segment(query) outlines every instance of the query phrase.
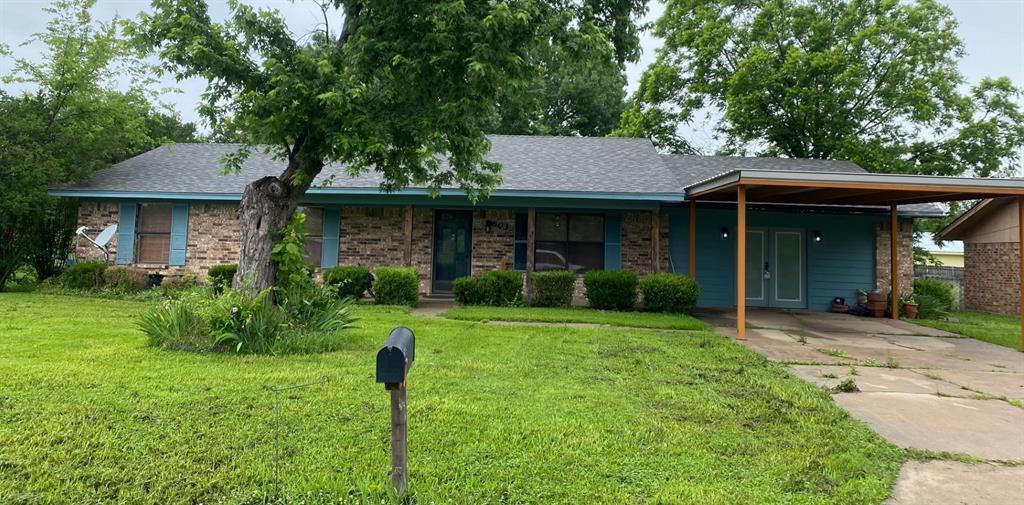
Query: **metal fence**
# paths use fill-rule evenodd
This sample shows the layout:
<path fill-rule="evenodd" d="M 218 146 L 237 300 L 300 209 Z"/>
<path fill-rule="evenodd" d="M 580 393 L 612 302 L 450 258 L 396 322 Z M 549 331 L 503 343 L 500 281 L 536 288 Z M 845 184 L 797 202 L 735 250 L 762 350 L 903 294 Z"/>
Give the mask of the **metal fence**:
<path fill-rule="evenodd" d="M 963 311 L 964 307 L 964 267 L 942 266 L 915 265 L 914 270 L 915 279 L 922 278 L 940 280 L 952 284 L 957 297 L 958 309 Z"/>

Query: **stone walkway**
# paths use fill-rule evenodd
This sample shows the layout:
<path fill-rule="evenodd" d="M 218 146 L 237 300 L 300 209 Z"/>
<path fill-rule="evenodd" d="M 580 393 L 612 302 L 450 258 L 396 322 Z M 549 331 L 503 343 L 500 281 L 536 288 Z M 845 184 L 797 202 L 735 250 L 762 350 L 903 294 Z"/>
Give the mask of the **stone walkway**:
<path fill-rule="evenodd" d="M 855 385 L 857 392 L 837 392 L 832 395 L 836 403 L 899 447 L 958 454 L 963 459 L 977 458 L 986 462 L 974 464 L 946 461 L 911 462 L 905 465 L 889 503 L 895 505 L 1024 504 L 1024 396 L 1024 354 L 1011 349 L 904 322 L 825 313 L 753 310 L 748 313 L 748 339 L 744 344 L 774 361 L 785 363 L 795 375 L 826 388 Z M 723 335 L 735 336 L 734 313 L 704 313 L 700 316 Z"/>

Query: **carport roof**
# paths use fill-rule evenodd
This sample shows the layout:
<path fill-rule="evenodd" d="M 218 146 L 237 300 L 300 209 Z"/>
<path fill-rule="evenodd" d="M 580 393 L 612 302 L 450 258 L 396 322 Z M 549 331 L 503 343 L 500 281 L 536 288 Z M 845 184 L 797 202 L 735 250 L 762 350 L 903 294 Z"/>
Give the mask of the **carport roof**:
<path fill-rule="evenodd" d="M 738 187 L 743 186 L 746 190 L 747 202 L 805 205 L 904 205 L 990 198 L 1004 196 L 1024 196 L 1024 180 L 1010 179 L 950 177 L 862 173 L 835 173 L 796 171 L 735 170 L 686 187 L 685 198 L 703 201 L 736 201 Z"/>

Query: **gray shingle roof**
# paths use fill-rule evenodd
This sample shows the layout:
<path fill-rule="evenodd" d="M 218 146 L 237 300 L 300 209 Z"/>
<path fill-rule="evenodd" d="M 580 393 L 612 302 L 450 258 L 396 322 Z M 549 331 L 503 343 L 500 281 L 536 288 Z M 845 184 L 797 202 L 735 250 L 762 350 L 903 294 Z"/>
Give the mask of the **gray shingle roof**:
<path fill-rule="evenodd" d="M 499 189 L 510 190 L 620 193 L 657 193 L 682 192 L 678 182 L 648 139 L 521 136 L 494 135 L 489 137 L 493 145 L 487 159 L 502 164 L 503 183 Z M 241 193 L 247 183 L 264 176 L 280 174 L 285 163 L 255 149 L 238 175 L 219 176 L 221 155 L 236 151 L 239 146 L 234 144 L 171 144 L 156 149 L 96 172 L 88 183 L 70 188 L 109 191 L 196 193 Z M 318 178 L 315 185 L 323 185 L 324 180 L 331 180 L 330 187 L 343 188 L 378 188 L 382 178 L 374 171 L 353 178 L 339 165 L 329 165 Z"/>

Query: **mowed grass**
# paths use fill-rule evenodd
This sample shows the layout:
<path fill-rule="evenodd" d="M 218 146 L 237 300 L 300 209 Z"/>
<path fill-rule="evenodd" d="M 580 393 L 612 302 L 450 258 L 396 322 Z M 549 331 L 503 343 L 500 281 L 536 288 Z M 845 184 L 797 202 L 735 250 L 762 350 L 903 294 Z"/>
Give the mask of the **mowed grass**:
<path fill-rule="evenodd" d="M 597 324 L 615 326 L 642 328 L 686 330 L 711 330 L 708 325 L 691 316 L 680 314 L 604 311 L 581 307 L 564 308 L 512 307 L 456 306 L 446 312 L 444 316 L 451 319 L 473 321 L 502 321 Z"/>
<path fill-rule="evenodd" d="M 947 331 L 969 337 L 1014 349 L 1021 350 L 1021 323 L 1019 318 L 1015 317 L 978 312 L 952 312 L 949 317 L 957 321 L 923 319 L 912 321 L 918 324 Z"/>
<path fill-rule="evenodd" d="M 33 294 L 0 294 L 0 503 L 229 503 L 275 490 L 275 396 L 265 388 L 325 380 L 329 383 L 281 394 L 280 485 L 285 496 L 322 490 L 347 503 L 390 503 L 388 395 L 374 380 L 374 354 L 392 326 L 407 325 L 417 333 L 417 354 L 409 382 L 410 491 L 414 503 L 698 503 L 877 504 L 887 497 L 905 455 L 833 405 L 827 393 L 806 383 L 732 341 L 710 333 L 494 325 L 409 316 L 403 309 L 360 307 L 362 318 L 341 352 L 283 357 L 194 354 L 149 348 L 132 323 L 143 303 Z"/>

